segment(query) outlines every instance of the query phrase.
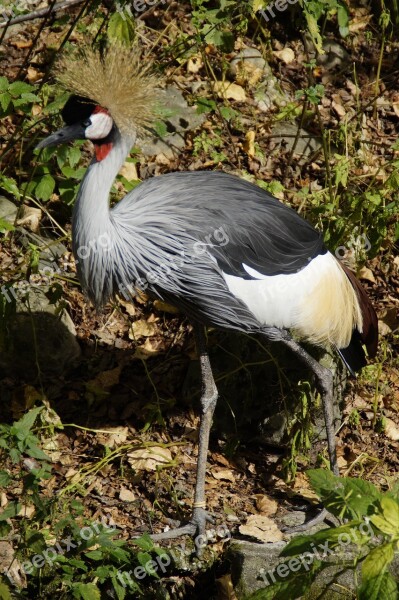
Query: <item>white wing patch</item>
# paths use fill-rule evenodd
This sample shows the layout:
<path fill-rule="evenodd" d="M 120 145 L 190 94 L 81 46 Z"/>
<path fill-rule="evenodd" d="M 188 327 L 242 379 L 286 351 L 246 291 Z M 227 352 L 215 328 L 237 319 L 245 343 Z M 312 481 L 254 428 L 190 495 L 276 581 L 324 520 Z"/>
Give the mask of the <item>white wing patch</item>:
<path fill-rule="evenodd" d="M 245 271 L 255 279 L 248 280 L 222 273 L 230 292 L 244 302 L 261 324 L 296 330 L 303 337 L 316 344 L 324 345 L 333 344 L 340 348 L 346 347 L 349 343 L 354 327 L 362 331 L 362 318 L 356 294 L 346 275 L 333 255 L 326 253 L 315 258 L 299 272 L 287 275 L 266 276 L 243 264 Z"/>

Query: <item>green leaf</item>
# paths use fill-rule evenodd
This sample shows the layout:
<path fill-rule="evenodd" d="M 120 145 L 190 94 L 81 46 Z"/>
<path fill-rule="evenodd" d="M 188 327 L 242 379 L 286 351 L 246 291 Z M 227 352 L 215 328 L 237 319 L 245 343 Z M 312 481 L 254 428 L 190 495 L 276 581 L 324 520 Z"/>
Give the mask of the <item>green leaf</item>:
<path fill-rule="evenodd" d="M 9 474 L 5 471 L 1 470 L 3 471 L 0 471 L 0 486 L 5 487 L 9 484 L 12 479 Z"/>
<path fill-rule="evenodd" d="M 388 544 L 384 544 L 372 549 L 362 563 L 362 581 L 372 579 L 377 577 L 381 574 L 385 572 L 392 561 L 394 557 L 394 546 L 393 542 Z"/>
<path fill-rule="evenodd" d="M 5 231 L 14 231 L 15 229 L 14 225 L 13 225 L 9 222 L 1 218 L 0 219 L 0 232 L 2 233 Z"/>
<path fill-rule="evenodd" d="M 26 453 L 33 458 L 35 458 L 39 460 L 42 460 L 51 462 L 51 459 L 36 445 L 28 445 L 30 446 L 26 449 Z"/>
<path fill-rule="evenodd" d="M 9 83 L 7 78 L 5 77 L 0 77 L 0 93 L 5 91 L 8 89 Z"/>
<path fill-rule="evenodd" d="M 314 45 L 316 49 L 319 54 L 324 54 L 324 51 L 322 47 L 322 39 L 317 21 L 314 15 L 309 13 L 305 9 L 304 13 L 308 27 L 308 31 L 312 39 Z"/>
<path fill-rule="evenodd" d="M 101 560 L 103 557 L 103 552 L 100 550 L 95 550 L 87 552 L 86 551 L 86 556 L 94 560 Z"/>
<path fill-rule="evenodd" d="M 358 519 L 371 513 L 371 507 L 374 502 L 382 497 L 381 493 L 369 482 L 360 479 L 335 477 L 330 471 L 322 469 L 316 469 L 307 471 L 312 487 L 317 493 L 325 507 L 336 516 L 345 518 Z"/>
<path fill-rule="evenodd" d="M 4 582 L 0 582 L 0 600 L 12 600 L 11 592 L 9 587 Z"/>
<path fill-rule="evenodd" d="M 133 22 L 130 16 L 127 11 L 119 12 L 118 11 L 113 14 L 109 20 L 107 29 L 108 35 L 111 41 L 122 42 L 128 45 L 132 43 L 134 39 L 135 35 L 134 26 Z"/>
<path fill-rule="evenodd" d="M 79 583 L 74 586 L 73 590 L 75 598 L 81 598 L 84 600 L 101 600 L 101 594 L 99 588 L 93 583 Z"/>
<path fill-rule="evenodd" d="M 0 175 L 0 182 L 3 189 L 12 195 L 18 200 L 20 199 L 20 193 L 16 182 L 13 178 L 7 177 L 4 175 Z"/>
<path fill-rule="evenodd" d="M 0 516 L 0 521 L 4 521 L 17 515 L 21 509 L 21 504 L 14 501 L 9 503 L 6 508 L 1 511 Z"/>
<path fill-rule="evenodd" d="M 30 92 L 34 89 L 32 86 L 24 82 L 20 81 L 17 81 L 10 84 L 8 90 L 9 92 L 12 96 L 14 98 L 20 97 L 22 94 Z"/>
<path fill-rule="evenodd" d="M 18 432 L 22 432 L 25 436 L 29 433 L 34 424 L 36 419 L 40 413 L 43 409 L 43 407 L 38 407 L 30 410 L 18 421 L 14 423 L 14 426 Z"/>
<path fill-rule="evenodd" d="M 154 543 L 149 534 L 145 533 L 139 538 L 132 540 L 132 542 L 142 550 L 148 552 L 154 550 Z"/>
<path fill-rule="evenodd" d="M 7 92 L 3 92 L 1 93 L 0 94 L 0 105 L 3 112 L 6 113 L 6 112 L 9 107 L 12 100 L 12 99 L 11 95 Z"/>
<path fill-rule="evenodd" d="M 382 532 L 387 535 L 399 537 L 399 506 L 397 501 L 390 497 L 384 496 L 379 503 L 381 512 L 370 516 L 371 522 Z"/>
<path fill-rule="evenodd" d="M 283 549 L 280 556 L 294 556 L 310 552 L 314 555 L 314 548 L 320 546 L 325 542 L 328 541 L 330 549 L 340 543 L 340 536 L 344 536 L 344 540 L 348 540 L 348 535 L 355 543 L 359 536 L 358 531 L 363 522 L 357 521 L 353 521 L 342 526 L 328 529 L 324 529 L 314 534 L 305 536 L 297 536 L 290 541 Z"/>
<path fill-rule="evenodd" d="M 358 600 L 397 600 L 398 596 L 398 591 L 397 584 L 390 573 L 386 572 L 384 573 L 380 573 L 374 577 L 363 581 L 357 593 Z"/>
<path fill-rule="evenodd" d="M 214 110 L 216 110 L 217 105 L 215 101 L 204 97 L 202 98 L 198 98 L 197 101 L 197 108 L 196 110 L 197 114 L 201 114 L 208 113 Z"/>
<path fill-rule="evenodd" d="M 11 461 L 15 464 L 17 464 L 20 460 L 21 456 L 21 452 L 16 448 L 11 448 L 9 453 Z"/>
<path fill-rule="evenodd" d="M 54 191 L 55 187 L 55 181 L 52 176 L 48 174 L 43 176 L 40 180 L 38 184 L 35 189 L 35 195 L 37 199 L 45 201 L 49 200 L 50 197 Z"/>

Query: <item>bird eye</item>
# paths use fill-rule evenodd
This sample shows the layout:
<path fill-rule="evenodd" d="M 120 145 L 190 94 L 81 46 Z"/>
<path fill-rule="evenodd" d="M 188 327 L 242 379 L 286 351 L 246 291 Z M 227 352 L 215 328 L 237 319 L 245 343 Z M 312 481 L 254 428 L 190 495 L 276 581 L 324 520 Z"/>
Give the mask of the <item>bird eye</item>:
<path fill-rule="evenodd" d="M 82 122 L 83 127 L 87 128 L 88 127 L 92 124 L 91 119 L 86 119 L 86 120 Z"/>

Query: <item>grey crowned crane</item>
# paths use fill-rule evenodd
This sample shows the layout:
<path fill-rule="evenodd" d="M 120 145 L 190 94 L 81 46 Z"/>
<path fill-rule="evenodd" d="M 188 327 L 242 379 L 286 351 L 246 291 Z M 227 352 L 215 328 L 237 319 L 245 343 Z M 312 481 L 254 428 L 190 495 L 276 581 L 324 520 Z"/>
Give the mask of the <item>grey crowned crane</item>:
<path fill-rule="evenodd" d="M 159 539 L 203 532 L 210 518 L 205 508 L 205 475 L 210 429 L 218 394 L 207 353 L 205 327 L 209 326 L 259 335 L 289 347 L 303 363 L 314 372 L 323 403 L 331 468 L 338 474 L 331 405 L 333 394 L 332 374 L 307 353 L 291 335 L 319 346 L 336 348 L 348 369 L 354 373 L 366 364 L 364 345 L 370 358 L 375 356 L 378 336 L 376 315 L 360 283 L 325 247 L 321 234 L 293 210 L 252 183 L 222 172 L 176 172 L 145 180 L 110 210 L 109 195 L 115 178 L 138 137 L 155 119 L 155 106 L 160 94 L 156 79 L 140 66 L 137 51 L 115 46 L 102 57 L 91 49 L 83 49 L 80 55 L 64 58 L 58 69 L 58 79 L 73 92 L 62 112 L 66 126 L 43 140 L 38 148 L 59 145 L 75 139 L 90 139 L 94 145 L 94 157 L 81 183 L 73 213 L 73 250 L 83 290 L 99 309 L 113 296 L 143 290 L 152 298 L 158 298 L 180 308 L 193 323 L 199 355 L 202 381 L 201 413 L 197 473 L 192 516 L 189 524 L 153 538 Z"/>

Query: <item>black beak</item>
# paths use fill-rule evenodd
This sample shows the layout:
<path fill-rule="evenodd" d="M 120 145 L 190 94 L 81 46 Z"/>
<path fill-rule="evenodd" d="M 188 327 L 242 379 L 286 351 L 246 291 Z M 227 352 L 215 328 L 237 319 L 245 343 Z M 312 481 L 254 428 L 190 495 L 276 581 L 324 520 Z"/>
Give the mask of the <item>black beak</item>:
<path fill-rule="evenodd" d="M 46 138 L 39 143 L 36 147 L 38 149 L 42 149 L 46 147 L 55 146 L 66 143 L 72 140 L 79 139 L 85 139 L 85 129 L 81 123 L 75 123 L 77 124 L 69 125 L 57 131 Z"/>

